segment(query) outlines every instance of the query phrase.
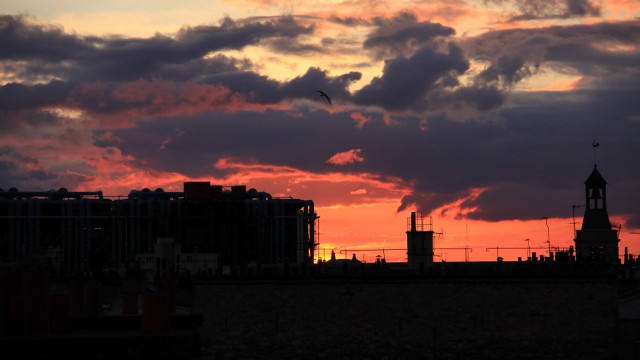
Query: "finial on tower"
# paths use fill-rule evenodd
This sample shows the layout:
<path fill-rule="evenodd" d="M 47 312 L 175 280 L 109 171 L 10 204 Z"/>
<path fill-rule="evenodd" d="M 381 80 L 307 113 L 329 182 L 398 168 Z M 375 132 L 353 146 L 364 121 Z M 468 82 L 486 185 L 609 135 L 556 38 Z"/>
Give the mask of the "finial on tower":
<path fill-rule="evenodd" d="M 593 149 L 594 153 L 594 168 L 597 168 L 596 148 L 600 145 L 599 143 L 595 141 L 595 138 L 592 144 Z"/>

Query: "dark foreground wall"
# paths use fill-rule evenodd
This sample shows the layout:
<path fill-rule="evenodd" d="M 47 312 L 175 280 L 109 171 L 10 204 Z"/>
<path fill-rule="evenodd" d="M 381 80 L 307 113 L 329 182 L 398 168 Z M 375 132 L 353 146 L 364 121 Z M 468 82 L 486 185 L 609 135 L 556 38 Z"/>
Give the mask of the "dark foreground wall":
<path fill-rule="evenodd" d="M 462 280 L 404 279 L 381 280 L 317 279 L 300 281 L 235 281 L 215 282 L 198 286 L 195 309 L 203 314 L 204 322 L 201 332 L 204 349 L 201 359 L 273 359 L 574 359 L 614 359 L 616 334 L 615 285 L 610 280 L 598 279 L 486 279 Z"/>

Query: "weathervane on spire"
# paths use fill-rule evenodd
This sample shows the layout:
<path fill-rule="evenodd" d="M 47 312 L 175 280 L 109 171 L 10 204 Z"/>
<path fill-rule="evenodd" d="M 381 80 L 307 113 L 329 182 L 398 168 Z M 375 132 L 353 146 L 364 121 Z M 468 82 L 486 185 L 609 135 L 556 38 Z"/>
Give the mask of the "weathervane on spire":
<path fill-rule="evenodd" d="M 592 144 L 593 149 L 594 153 L 594 168 L 598 167 L 597 166 L 596 155 L 596 148 L 600 145 L 599 143 L 595 141 L 595 138 Z"/>

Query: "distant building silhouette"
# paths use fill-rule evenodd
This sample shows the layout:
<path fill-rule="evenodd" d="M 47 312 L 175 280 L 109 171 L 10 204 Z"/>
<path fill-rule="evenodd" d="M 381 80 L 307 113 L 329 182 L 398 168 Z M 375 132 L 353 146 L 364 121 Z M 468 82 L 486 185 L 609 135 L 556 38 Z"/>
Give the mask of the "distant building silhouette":
<path fill-rule="evenodd" d="M 184 183 L 184 192 L 166 192 L 162 189 L 133 191 L 124 199 L 105 199 L 101 192 L 70 192 L 64 189 L 41 192 L 21 192 L 14 188 L 0 192 L 0 263 L 16 264 L 30 262 L 50 268 L 51 272 L 65 276 L 80 274 L 96 274 L 107 269 L 124 272 L 146 270 L 156 272 L 206 269 L 212 274 L 224 268 L 231 269 L 251 264 L 312 264 L 316 245 L 316 216 L 313 201 L 289 198 L 273 198 L 270 194 L 240 185 L 225 187 L 204 181 Z"/>
<path fill-rule="evenodd" d="M 613 229 L 608 216 L 607 207 L 607 201 L 606 185 L 607 183 L 598 170 L 595 164 L 594 168 L 590 175 L 585 182 L 585 211 L 581 229 L 576 232 L 575 245 L 576 249 L 576 260 L 583 262 L 599 262 L 616 263 L 618 260 L 618 231 Z"/>
<path fill-rule="evenodd" d="M 425 231 L 422 217 L 417 218 L 415 212 L 412 212 L 410 219 L 409 228 L 407 232 L 407 255 L 408 267 L 416 269 L 425 269 L 431 267 L 433 264 L 434 246 L 433 239 L 434 231 L 431 229 Z"/>

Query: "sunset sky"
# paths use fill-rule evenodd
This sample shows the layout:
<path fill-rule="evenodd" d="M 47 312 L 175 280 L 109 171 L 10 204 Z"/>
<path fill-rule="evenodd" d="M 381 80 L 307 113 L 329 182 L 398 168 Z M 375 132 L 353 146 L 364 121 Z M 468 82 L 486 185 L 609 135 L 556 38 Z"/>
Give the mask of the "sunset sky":
<path fill-rule="evenodd" d="M 182 191 L 184 181 L 203 180 L 227 186 L 240 184 L 279 196 L 313 200 L 320 219 L 320 255 L 329 257 L 330 251 L 384 249 L 389 261 L 404 261 L 406 243 L 407 219 L 412 211 L 420 211 L 436 233 L 436 259 L 464 261 L 462 247 L 471 246 L 470 261 L 496 259 L 496 247 L 515 248 L 573 245 L 573 212 L 578 230 L 584 210 L 584 183 L 596 163 L 607 183 L 608 208 L 612 223 L 620 228 L 620 250 L 640 254 L 640 3 L 636 0 L 320 1 L 237 0 L 231 1 L 62 1 L 4 0 L 0 6 L 0 188 L 39 191 L 65 187 L 72 191 L 101 191 L 113 197 L 144 188 Z M 498 251 L 508 261 L 527 254 L 524 249 Z M 364 261 L 373 261 L 381 251 L 356 252 Z M 332 105 L 318 95 L 317 89 L 330 94 Z"/>

